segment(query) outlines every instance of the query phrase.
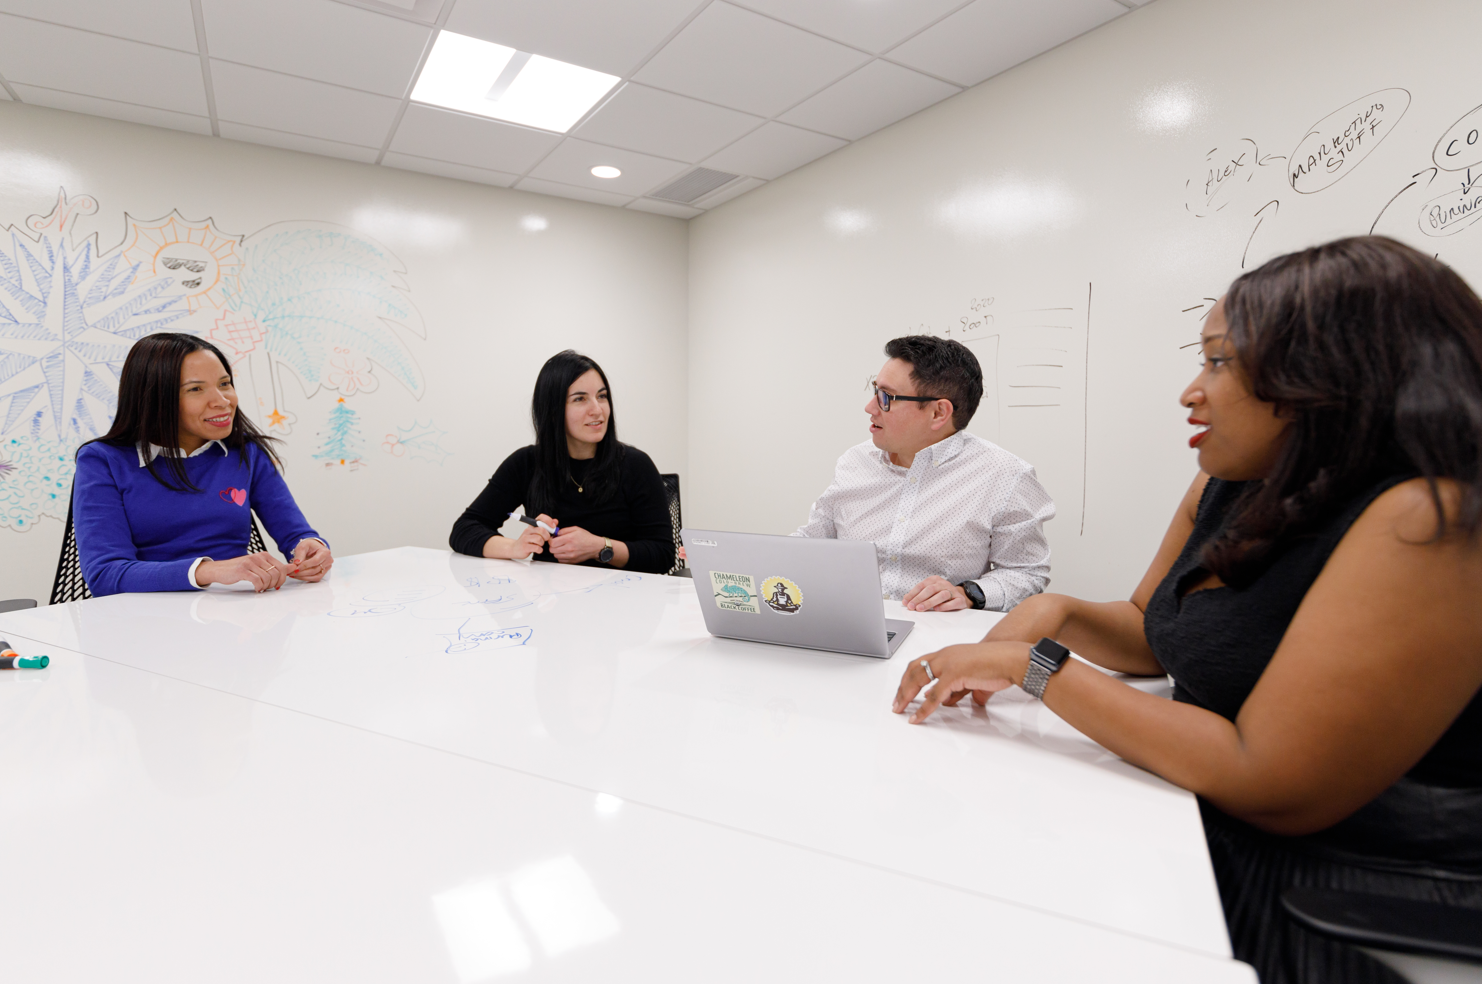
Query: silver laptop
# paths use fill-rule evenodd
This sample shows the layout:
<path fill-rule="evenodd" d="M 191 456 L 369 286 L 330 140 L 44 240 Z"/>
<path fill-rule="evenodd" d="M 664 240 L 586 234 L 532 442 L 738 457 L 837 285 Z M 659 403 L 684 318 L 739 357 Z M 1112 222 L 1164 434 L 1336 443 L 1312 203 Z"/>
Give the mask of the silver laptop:
<path fill-rule="evenodd" d="M 913 621 L 884 619 L 875 545 L 870 542 L 711 531 L 686 528 L 680 531 L 707 628 L 714 636 L 885 658 L 892 656 L 913 628 Z"/>

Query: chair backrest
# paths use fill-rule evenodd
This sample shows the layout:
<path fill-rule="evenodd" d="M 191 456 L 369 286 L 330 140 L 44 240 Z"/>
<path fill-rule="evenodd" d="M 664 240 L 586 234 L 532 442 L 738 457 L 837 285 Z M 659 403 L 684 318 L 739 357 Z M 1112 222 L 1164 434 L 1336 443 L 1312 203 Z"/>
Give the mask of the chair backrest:
<path fill-rule="evenodd" d="M 680 533 L 682 526 L 679 474 L 660 474 L 665 490 L 671 522 L 672 534 L 675 550 L 676 564 L 667 573 L 674 574 L 686 567 L 685 562 L 677 557 L 682 544 Z"/>
<path fill-rule="evenodd" d="M 65 524 L 64 537 L 49 604 L 56 604 L 92 598 L 83 576 L 76 544 L 72 504 L 69 499 L 69 509 Z M 248 548 L 248 553 L 262 552 L 267 549 L 255 516 L 252 514 Z"/>

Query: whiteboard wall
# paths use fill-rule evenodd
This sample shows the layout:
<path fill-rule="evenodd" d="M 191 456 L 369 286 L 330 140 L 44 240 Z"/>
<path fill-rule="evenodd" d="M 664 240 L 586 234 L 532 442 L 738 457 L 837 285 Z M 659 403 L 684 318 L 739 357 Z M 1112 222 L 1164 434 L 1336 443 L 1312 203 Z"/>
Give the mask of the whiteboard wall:
<path fill-rule="evenodd" d="M 451 525 L 507 453 L 530 441 L 529 400 L 538 368 L 551 353 L 572 346 L 595 357 L 610 375 L 620 437 L 648 451 L 662 471 L 686 471 L 686 226 L 681 220 L 10 103 L 0 103 L 0 570 L 0 597 L 48 598 L 57 559 L 75 446 L 109 426 L 122 356 L 136 336 L 158 329 L 207 335 L 233 359 L 243 410 L 283 442 L 287 481 L 307 516 L 341 554 L 405 545 L 445 547 Z"/>
<path fill-rule="evenodd" d="M 782 533 L 800 525 L 842 450 L 865 439 L 866 380 L 882 365 L 885 340 L 915 330 L 960 338 L 979 355 L 988 391 L 970 428 L 1032 462 L 1058 506 L 1048 530 L 1052 546 L 1052 589 L 1100 599 L 1128 596 L 1197 468 L 1178 396 L 1198 369 L 1195 343 L 1203 314 L 1236 275 L 1277 254 L 1372 229 L 1438 255 L 1475 285 L 1482 283 L 1482 182 L 1482 81 L 1469 58 L 1449 52 L 1452 41 L 1482 32 L 1482 7 L 1464 0 L 1243 0 L 1160 0 L 692 221 L 690 259 L 690 521 L 704 526 Z"/>

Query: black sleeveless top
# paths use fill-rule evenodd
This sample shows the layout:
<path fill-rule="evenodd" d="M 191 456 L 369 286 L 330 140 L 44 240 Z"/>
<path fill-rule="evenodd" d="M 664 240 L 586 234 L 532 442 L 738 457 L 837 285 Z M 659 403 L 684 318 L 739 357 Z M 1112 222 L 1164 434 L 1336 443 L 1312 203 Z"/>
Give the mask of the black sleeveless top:
<path fill-rule="evenodd" d="M 1144 622 L 1146 638 L 1156 658 L 1175 681 L 1174 699 L 1205 708 L 1233 721 L 1271 659 L 1303 599 L 1337 545 L 1357 518 L 1380 494 L 1413 476 L 1395 475 L 1378 482 L 1337 509 L 1327 523 L 1287 544 L 1258 578 L 1243 589 L 1223 586 L 1181 594 L 1210 573 L 1200 565 L 1200 549 L 1220 531 L 1230 510 L 1247 484 L 1210 479 L 1201 499 L 1194 528 L 1181 553 L 1148 602 Z M 1358 854 L 1385 867 L 1439 867 L 1482 871 L 1482 694 L 1477 694 L 1438 741 L 1403 778 L 1355 814 L 1326 831 L 1296 840 L 1325 844 L 1346 855 Z"/>

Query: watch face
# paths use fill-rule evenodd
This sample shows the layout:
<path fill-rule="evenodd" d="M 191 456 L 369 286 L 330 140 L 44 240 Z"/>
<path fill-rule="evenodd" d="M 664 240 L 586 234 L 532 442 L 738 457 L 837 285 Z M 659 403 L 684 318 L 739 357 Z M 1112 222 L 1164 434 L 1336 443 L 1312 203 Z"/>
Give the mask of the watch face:
<path fill-rule="evenodd" d="M 614 553 L 613 548 L 609 547 L 605 547 L 598 553 L 598 561 L 604 563 L 608 563 L 612 560 Z"/>
<path fill-rule="evenodd" d="M 1067 659 L 1070 653 L 1068 648 L 1045 636 L 1031 648 L 1031 655 L 1037 657 L 1038 661 L 1047 666 L 1056 669 Z"/>

